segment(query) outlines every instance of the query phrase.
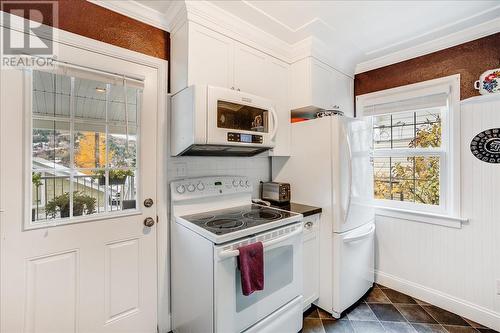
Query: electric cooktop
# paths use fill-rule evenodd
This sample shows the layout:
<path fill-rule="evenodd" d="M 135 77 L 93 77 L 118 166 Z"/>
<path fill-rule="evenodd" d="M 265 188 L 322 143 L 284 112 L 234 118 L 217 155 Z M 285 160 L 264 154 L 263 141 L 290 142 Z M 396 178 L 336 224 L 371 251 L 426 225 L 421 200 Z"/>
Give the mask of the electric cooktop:
<path fill-rule="evenodd" d="M 255 204 L 247 205 L 189 215 L 181 216 L 181 218 L 217 235 L 222 235 L 237 231 L 246 229 L 295 216 L 300 214 L 293 213 Z"/>

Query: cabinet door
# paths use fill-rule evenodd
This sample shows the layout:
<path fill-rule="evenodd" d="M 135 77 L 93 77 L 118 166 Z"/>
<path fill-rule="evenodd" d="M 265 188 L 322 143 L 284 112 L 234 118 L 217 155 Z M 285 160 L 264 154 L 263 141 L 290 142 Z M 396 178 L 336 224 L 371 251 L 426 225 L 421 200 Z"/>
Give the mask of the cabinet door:
<path fill-rule="evenodd" d="M 240 43 L 235 42 L 234 51 L 234 88 L 246 92 L 260 96 L 265 96 L 269 93 L 264 82 L 266 78 L 265 70 L 266 68 L 266 61 L 268 56 L 264 53 Z"/>
<path fill-rule="evenodd" d="M 327 65 L 322 63 L 316 59 L 312 59 L 311 66 L 311 85 L 312 105 L 324 109 L 331 109 L 334 104 L 334 98 L 332 89 L 334 82 L 333 69 Z"/>
<path fill-rule="evenodd" d="M 208 84 L 213 86 L 230 88 L 233 84 L 232 80 L 233 76 L 233 40 L 211 30 L 193 23 L 190 27 L 189 44 L 188 75 L 188 85 L 197 84 Z"/>
<path fill-rule="evenodd" d="M 319 297 L 319 215 L 314 215 L 309 217 L 304 218 L 303 225 L 304 223 L 303 248 L 303 291 L 304 309 L 310 305 Z"/>
<path fill-rule="evenodd" d="M 354 94 L 353 87 L 354 83 L 352 78 L 337 71 L 333 70 L 332 72 L 333 78 L 332 94 L 333 98 L 333 104 L 339 106 L 341 111 L 343 111 L 346 116 L 353 117 L 354 115 Z"/>
<path fill-rule="evenodd" d="M 266 66 L 264 73 L 265 80 L 263 80 L 262 84 L 266 91 L 264 93 L 264 97 L 271 99 L 274 103 L 276 112 L 278 117 L 278 130 L 275 139 L 275 147 L 272 151 L 272 156 L 290 156 L 291 117 L 289 98 L 289 89 L 290 67 L 289 65 L 275 58 L 269 57 Z"/>

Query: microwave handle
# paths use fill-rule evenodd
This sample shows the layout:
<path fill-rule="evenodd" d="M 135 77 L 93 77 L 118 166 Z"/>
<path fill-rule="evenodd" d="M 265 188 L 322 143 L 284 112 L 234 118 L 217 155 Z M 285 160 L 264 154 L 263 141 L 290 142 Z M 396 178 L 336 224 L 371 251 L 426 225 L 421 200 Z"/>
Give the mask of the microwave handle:
<path fill-rule="evenodd" d="M 264 249 L 271 246 L 284 241 L 297 235 L 302 233 L 303 231 L 302 227 L 298 228 L 292 232 L 281 237 L 263 243 L 263 245 Z M 229 251 L 224 251 L 220 253 L 219 253 L 218 257 L 221 259 L 225 259 L 239 256 L 239 250 L 227 250 Z"/>
<path fill-rule="evenodd" d="M 270 108 L 269 110 L 271 114 L 273 121 L 273 127 L 272 131 L 270 135 L 271 139 L 275 139 L 274 138 L 276 135 L 278 128 L 278 119 L 277 114 L 274 108 Z"/>

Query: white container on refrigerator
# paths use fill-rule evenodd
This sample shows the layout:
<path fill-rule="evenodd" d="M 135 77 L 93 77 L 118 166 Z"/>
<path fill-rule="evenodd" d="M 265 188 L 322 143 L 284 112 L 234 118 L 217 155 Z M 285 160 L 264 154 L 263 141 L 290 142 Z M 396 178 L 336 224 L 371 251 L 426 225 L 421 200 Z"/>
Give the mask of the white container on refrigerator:
<path fill-rule="evenodd" d="M 332 116 L 292 124 L 292 158 L 273 158 L 273 180 L 290 182 L 292 192 L 292 201 L 322 207 L 323 211 L 320 223 L 320 290 L 317 305 L 337 317 L 347 308 L 354 303 L 374 284 L 374 210 L 372 205 L 373 195 L 373 168 L 371 158 L 372 139 L 370 122 L 339 116 Z"/>

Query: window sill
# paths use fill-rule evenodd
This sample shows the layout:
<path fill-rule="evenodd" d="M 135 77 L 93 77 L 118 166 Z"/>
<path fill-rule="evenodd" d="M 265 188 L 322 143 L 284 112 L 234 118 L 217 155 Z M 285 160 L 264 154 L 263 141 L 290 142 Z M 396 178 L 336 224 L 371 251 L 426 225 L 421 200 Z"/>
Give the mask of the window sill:
<path fill-rule="evenodd" d="M 57 227 L 59 226 L 99 221 L 107 219 L 111 219 L 127 217 L 132 216 L 141 215 L 142 211 L 139 209 L 131 209 L 127 211 L 115 212 L 102 213 L 93 215 L 89 215 L 71 218 L 49 220 L 46 222 L 34 223 L 33 221 L 29 221 L 24 225 L 23 231 L 27 231 L 36 229 Z"/>
<path fill-rule="evenodd" d="M 395 208 L 379 207 L 375 207 L 375 214 L 378 216 L 385 216 L 389 217 L 402 219 L 415 222 L 424 223 L 459 229 L 462 228 L 462 223 L 468 222 L 468 218 L 463 218 L 444 215 L 432 213 L 415 211 Z"/>

